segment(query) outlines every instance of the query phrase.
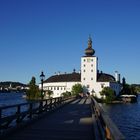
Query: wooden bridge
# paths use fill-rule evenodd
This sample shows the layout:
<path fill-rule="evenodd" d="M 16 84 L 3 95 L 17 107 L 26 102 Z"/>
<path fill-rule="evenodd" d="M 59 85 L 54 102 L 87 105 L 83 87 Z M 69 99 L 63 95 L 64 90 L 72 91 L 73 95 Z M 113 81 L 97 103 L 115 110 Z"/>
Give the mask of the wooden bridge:
<path fill-rule="evenodd" d="M 33 102 L 11 106 L 4 107 L 0 108 L 0 138 L 6 140 L 124 140 L 124 137 L 111 120 L 108 116 L 94 99 L 90 97 L 81 98 L 77 99 L 74 97 L 65 99 L 60 98 L 50 99 L 41 101 Z M 3 112 L 10 108 L 15 108 L 15 113 L 5 116 L 4 117 Z"/>

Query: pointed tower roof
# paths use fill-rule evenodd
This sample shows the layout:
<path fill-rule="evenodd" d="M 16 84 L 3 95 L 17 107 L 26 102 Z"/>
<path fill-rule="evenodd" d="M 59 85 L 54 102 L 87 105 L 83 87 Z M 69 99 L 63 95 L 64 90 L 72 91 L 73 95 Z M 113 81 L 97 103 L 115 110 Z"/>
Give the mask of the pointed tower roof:
<path fill-rule="evenodd" d="M 94 55 L 95 51 L 92 47 L 92 40 L 90 35 L 88 41 L 88 46 L 85 50 L 85 54 L 86 56 L 90 56 Z"/>

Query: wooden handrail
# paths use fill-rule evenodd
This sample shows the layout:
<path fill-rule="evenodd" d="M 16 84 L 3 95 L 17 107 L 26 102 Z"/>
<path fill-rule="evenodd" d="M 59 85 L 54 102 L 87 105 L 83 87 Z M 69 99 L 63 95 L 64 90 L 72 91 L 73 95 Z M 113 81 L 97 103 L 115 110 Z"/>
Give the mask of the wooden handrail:
<path fill-rule="evenodd" d="M 46 100 L 29 101 L 28 103 L 15 104 L 15 105 L 0 107 L 0 136 L 2 136 L 4 131 L 7 130 L 8 130 L 9 127 L 14 127 L 20 124 L 33 119 L 37 117 L 44 112 L 50 112 L 50 111 L 55 109 L 75 99 L 75 97 L 72 97 L 63 99 L 62 97 L 57 97 L 59 98 L 44 99 Z M 4 111 L 10 109 L 12 110 L 14 108 L 15 112 L 9 115 L 3 114 Z M 26 109 L 22 110 L 23 107 L 26 107 Z M 12 123 L 15 122 L 15 123 L 13 126 Z"/>
<path fill-rule="evenodd" d="M 106 113 L 100 105 L 99 107 L 99 105 L 93 97 L 91 97 L 91 101 L 92 101 L 91 105 L 93 112 L 95 115 L 96 120 L 97 124 L 101 137 L 101 139 L 108 140 L 125 140 L 125 138 L 123 134 L 122 134 L 114 123 L 110 118 L 108 114 L 107 115 L 107 111 Z"/>

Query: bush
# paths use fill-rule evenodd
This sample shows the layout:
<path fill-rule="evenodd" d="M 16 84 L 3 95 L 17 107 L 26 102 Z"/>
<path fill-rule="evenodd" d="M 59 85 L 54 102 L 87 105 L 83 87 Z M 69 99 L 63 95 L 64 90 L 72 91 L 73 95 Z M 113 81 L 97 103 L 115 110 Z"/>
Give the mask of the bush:
<path fill-rule="evenodd" d="M 104 87 L 102 91 L 99 93 L 103 96 L 105 96 L 105 99 L 104 97 L 105 102 L 109 103 L 113 101 L 114 100 L 116 96 L 115 95 L 115 91 L 113 90 L 109 87 Z"/>
<path fill-rule="evenodd" d="M 67 92 L 62 93 L 61 95 L 65 98 L 70 97 L 71 96 L 71 92 L 65 91 Z"/>
<path fill-rule="evenodd" d="M 53 93 L 53 91 L 49 90 L 47 90 L 46 93 L 48 95 L 49 99 Z"/>

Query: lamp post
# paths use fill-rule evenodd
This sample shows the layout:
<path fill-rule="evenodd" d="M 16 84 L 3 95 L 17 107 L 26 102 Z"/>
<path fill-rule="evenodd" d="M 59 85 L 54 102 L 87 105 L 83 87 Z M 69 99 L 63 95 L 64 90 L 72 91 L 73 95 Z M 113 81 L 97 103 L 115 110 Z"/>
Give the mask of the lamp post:
<path fill-rule="evenodd" d="M 43 100 L 43 84 L 45 77 L 44 73 L 43 72 L 42 70 L 40 77 L 41 83 L 41 97 Z"/>

